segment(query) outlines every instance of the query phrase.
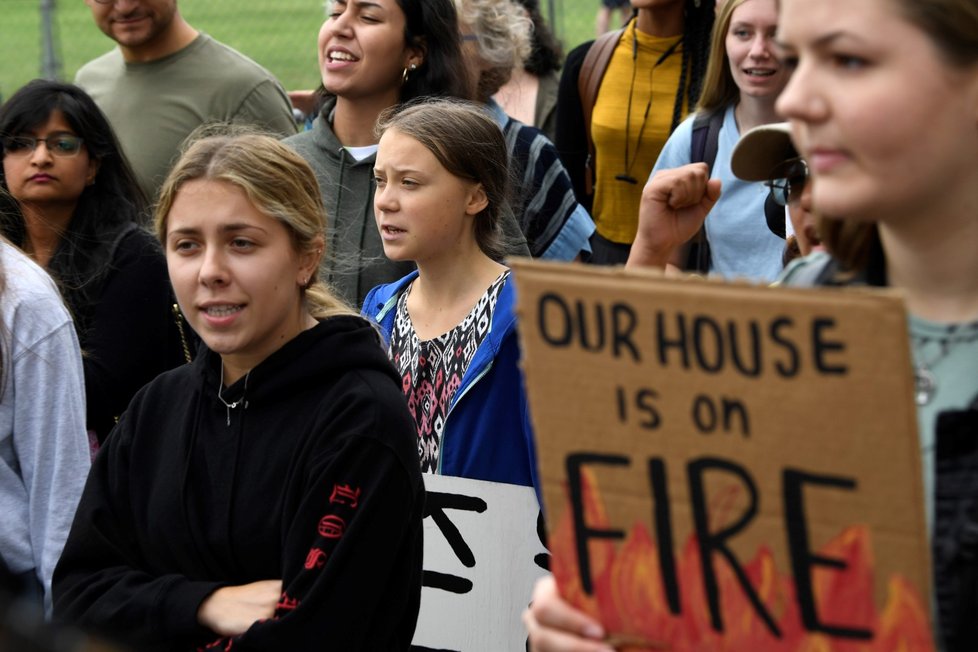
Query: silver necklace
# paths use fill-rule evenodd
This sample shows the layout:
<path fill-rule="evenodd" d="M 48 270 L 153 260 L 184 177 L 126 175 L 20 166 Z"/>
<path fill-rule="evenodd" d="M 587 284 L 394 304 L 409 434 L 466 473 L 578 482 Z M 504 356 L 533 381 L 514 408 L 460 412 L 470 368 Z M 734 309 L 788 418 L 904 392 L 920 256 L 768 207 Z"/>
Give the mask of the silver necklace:
<path fill-rule="evenodd" d="M 974 341 L 978 336 L 978 322 L 974 322 L 962 326 L 957 324 L 948 326 L 945 334 L 941 337 L 934 338 L 926 337 L 913 337 L 913 343 L 915 354 L 914 372 L 915 382 L 915 401 L 918 406 L 926 406 L 933 400 L 938 388 L 938 379 L 932 370 L 954 350 L 956 344 Z M 923 349 L 931 342 L 939 343 L 940 349 L 937 354 L 928 359 L 924 357 Z"/>
<path fill-rule="evenodd" d="M 925 346 L 929 340 L 920 340 L 920 345 L 918 349 L 917 361 L 914 368 L 915 388 L 915 401 L 918 406 L 925 406 L 929 404 L 937 390 L 937 379 L 931 369 L 947 356 L 951 348 L 948 342 L 941 342 L 941 349 L 938 355 L 929 360 L 925 360 L 919 351 Z M 915 339 L 915 348 L 918 343 Z"/>
<path fill-rule="evenodd" d="M 230 410 L 243 403 L 245 408 L 247 408 L 247 402 L 244 398 L 246 394 L 248 381 L 250 375 L 250 371 L 246 373 L 243 390 L 241 398 L 233 402 L 229 403 L 223 399 L 222 394 L 224 374 L 223 363 L 221 365 L 220 383 L 217 394 L 219 401 L 226 407 L 227 417 L 227 426 L 230 426 Z"/>

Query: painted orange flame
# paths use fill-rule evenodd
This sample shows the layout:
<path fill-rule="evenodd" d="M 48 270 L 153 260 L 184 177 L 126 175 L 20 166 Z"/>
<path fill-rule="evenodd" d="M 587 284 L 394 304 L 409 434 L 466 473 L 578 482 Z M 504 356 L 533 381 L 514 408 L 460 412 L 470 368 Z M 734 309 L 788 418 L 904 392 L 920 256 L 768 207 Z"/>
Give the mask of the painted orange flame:
<path fill-rule="evenodd" d="M 662 586 L 657 547 L 644 524 L 636 522 L 621 545 L 607 540 L 589 541 L 594 594 L 585 593 L 579 578 L 570 504 L 551 533 L 552 570 L 564 598 L 601 621 L 618 642 L 620 651 L 661 650 L 697 652 L 930 652 L 934 650 L 926 604 L 912 585 L 898 575 L 889 579 L 887 601 L 882 613 L 875 608 L 872 553 L 869 530 L 861 525 L 847 528 L 818 552 L 823 556 L 843 560 L 848 568 L 844 574 L 816 566 L 813 572 L 813 586 L 822 622 L 869 630 L 875 634 L 871 641 L 849 640 L 805 631 L 796 601 L 793 578 L 777 570 L 771 550 L 762 546 L 743 570 L 783 635 L 774 637 L 756 613 L 727 563 L 715 564 L 724 630 L 719 634 L 711 626 L 696 539 L 690 536 L 675 560 L 680 581 L 680 614 L 671 614 Z M 607 528 L 610 524 L 593 477 L 585 470 L 582 475 L 583 514 L 590 528 Z"/>

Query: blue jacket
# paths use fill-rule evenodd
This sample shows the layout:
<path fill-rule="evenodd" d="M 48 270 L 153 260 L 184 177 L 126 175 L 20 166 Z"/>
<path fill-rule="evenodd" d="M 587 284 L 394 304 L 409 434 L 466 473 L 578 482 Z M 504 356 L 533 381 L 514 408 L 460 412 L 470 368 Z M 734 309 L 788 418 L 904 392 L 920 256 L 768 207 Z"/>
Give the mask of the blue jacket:
<path fill-rule="evenodd" d="M 499 294 L 492 318 L 490 331 L 476 352 L 451 403 L 442 435 L 439 474 L 535 487 L 539 490 L 535 449 L 522 377 L 518 367 L 519 355 L 514 309 L 515 290 L 511 279 L 507 279 Z M 362 309 L 363 315 L 376 321 L 381 328 L 385 343 L 389 344 L 395 318 L 397 300 L 401 293 L 419 274 L 415 271 L 396 282 L 375 287 L 368 293 Z"/>

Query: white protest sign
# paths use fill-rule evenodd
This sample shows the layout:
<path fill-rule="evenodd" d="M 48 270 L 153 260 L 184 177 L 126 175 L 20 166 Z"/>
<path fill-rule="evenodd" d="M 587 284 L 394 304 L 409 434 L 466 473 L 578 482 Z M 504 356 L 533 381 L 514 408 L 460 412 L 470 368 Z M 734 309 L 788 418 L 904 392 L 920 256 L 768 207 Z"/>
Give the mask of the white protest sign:
<path fill-rule="evenodd" d="M 529 602 L 535 580 L 547 572 L 538 563 L 545 563 L 546 550 L 540 540 L 537 524 L 539 509 L 534 490 L 529 487 L 434 475 L 424 475 L 427 495 L 424 529 L 424 583 L 413 649 L 461 652 L 494 652 L 525 649 L 526 636 L 520 617 Z"/>

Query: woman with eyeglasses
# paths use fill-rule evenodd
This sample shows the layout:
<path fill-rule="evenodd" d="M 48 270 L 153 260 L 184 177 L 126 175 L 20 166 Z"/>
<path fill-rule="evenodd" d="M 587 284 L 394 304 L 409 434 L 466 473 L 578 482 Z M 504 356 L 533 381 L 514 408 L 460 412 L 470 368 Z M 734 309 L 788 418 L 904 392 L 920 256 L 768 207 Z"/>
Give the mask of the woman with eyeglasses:
<path fill-rule="evenodd" d="M 84 356 L 87 427 L 99 443 L 104 440 L 136 391 L 159 373 L 186 361 L 190 354 L 192 331 L 176 319 L 162 251 L 149 233 L 137 226 L 146 208 L 145 199 L 104 115 L 86 93 L 74 85 L 37 79 L 20 88 L 0 109 L 0 190 L 0 232 L 54 277 L 73 317 Z"/>
<path fill-rule="evenodd" d="M 710 176 L 721 181 L 723 192 L 704 224 L 705 245 L 697 246 L 689 256 L 684 248 L 674 258 L 672 263 L 683 267 L 729 278 L 740 277 L 771 282 L 782 270 L 784 210 L 776 206 L 767 206 L 769 194 L 764 185 L 740 180 L 731 172 L 731 156 L 741 134 L 759 125 L 778 121 L 775 101 L 789 79 L 789 73 L 774 53 L 774 34 L 777 27 L 777 4 L 775 0 L 729 0 L 718 10 L 703 91 L 696 114 L 679 126 L 666 143 L 652 171 L 652 175 L 696 161 L 697 138 L 707 139 L 703 150 L 716 152 Z M 765 224 L 765 212 L 780 213 L 782 236 L 778 237 Z"/>
<path fill-rule="evenodd" d="M 511 78 L 493 95 L 493 99 L 501 106 L 507 115 L 525 124 L 539 129 L 554 143 L 556 139 L 556 119 L 557 93 L 563 59 L 563 47 L 551 29 L 546 18 L 542 15 L 539 0 L 516 0 L 532 22 L 531 45 L 530 54 L 513 68 Z"/>

